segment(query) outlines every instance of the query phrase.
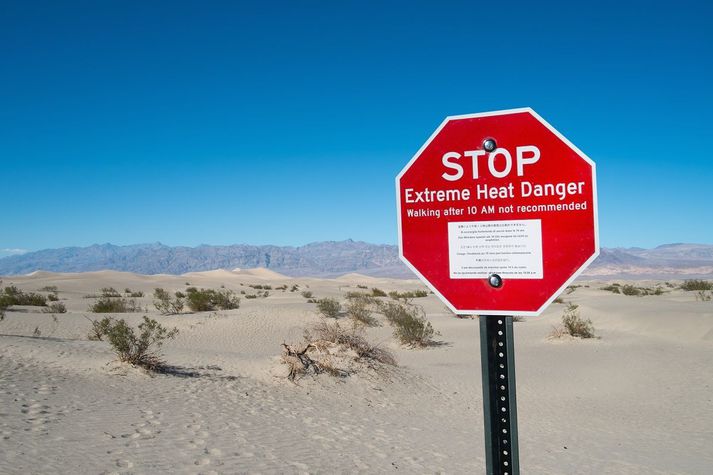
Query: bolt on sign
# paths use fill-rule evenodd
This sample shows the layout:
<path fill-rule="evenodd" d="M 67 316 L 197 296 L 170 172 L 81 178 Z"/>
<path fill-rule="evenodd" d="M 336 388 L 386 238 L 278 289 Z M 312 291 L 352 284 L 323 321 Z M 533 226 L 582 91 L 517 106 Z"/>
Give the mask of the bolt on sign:
<path fill-rule="evenodd" d="M 599 254 L 595 163 L 530 108 L 449 117 L 446 118 L 396 178 L 400 257 L 455 313 L 538 316 Z"/>

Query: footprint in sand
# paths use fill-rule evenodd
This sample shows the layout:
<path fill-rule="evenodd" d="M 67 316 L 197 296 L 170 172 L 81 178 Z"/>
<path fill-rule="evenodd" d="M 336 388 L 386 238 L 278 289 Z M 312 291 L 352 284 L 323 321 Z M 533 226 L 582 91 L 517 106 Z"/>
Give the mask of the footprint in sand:
<path fill-rule="evenodd" d="M 202 457 L 200 458 L 193 463 L 196 465 L 206 465 L 210 464 L 210 459 L 207 457 Z"/>
<path fill-rule="evenodd" d="M 117 467 L 122 468 L 133 468 L 134 465 L 131 461 L 123 459 L 119 459 L 115 462 Z"/>

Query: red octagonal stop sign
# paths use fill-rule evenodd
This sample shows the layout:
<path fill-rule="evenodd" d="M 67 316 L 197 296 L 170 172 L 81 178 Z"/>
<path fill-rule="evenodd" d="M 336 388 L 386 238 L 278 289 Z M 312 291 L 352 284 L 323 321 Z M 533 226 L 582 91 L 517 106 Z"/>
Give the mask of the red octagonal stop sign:
<path fill-rule="evenodd" d="M 530 108 L 450 117 L 443 122 L 396 178 L 400 257 L 454 312 L 500 315 L 538 315 L 599 254 L 595 168 L 595 163 Z M 497 278 L 489 279 L 494 273 L 502 279 L 502 285 L 497 288 Z"/>

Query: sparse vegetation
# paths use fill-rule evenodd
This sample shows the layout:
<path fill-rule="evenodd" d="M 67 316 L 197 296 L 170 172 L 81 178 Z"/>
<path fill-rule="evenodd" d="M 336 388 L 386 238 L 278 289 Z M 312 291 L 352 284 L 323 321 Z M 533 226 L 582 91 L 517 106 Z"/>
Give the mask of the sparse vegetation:
<path fill-rule="evenodd" d="M 93 320 L 85 316 L 91 323 L 91 328 L 88 334 L 88 339 L 94 341 L 102 341 L 107 334 L 112 324 L 113 320 L 111 317 L 105 317 L 100 320 Z"/>
<path fill-rule="evenodd" d="M 309 291 L 302 291 L 301 294 L 301 296 L 307 299 L 311 299 L 313 296 L 313 292 Z"/>
<path fill-rule="evenodd" d="M 204 311 L 212 311 L 217 309 L 224 310 L 239 309 L 240 299 L 233 291 L 224 289 L 220 290 L 204 289 L 199 290 L 194 287 L 189 287 L 186 291 L 186 298 L 188 307 L 193 311 L 197 312 Z"/>
<path fill-rule="evenodd" d="M 161 325 L 157 321 L 144 316 L 142 323 L 138 325 L 138 334 L 122 319 L 117 321 L 110 319 L 106 325 L 105 337 L 112 347 L 120 361 L 144 368 L 153 371 L 159 370 L 166 365 L 159 351 L 165 340 L 172 339 L 178 334 L 178 329 L 174 328 L 170 330 Z"/>
<path fill-rule="evenodd" d="M 331 318 L 337 318 L 341 311 L 341 304 L 336 299 L 328 298 L 324 298 L 317 301 L 317 309 L 323 316 Z"/>
<path fill-rule="evenodd" d="M 627 284 L 627 285 L 622 286 L 621 291 L 624 295 L 631 296 L 641 296 L 642 294 L 641 290 L 638 288 L 632 285 Z"/>
<path fill-rule="evenodd" d="M 660 287 L 651 288 L 645 287 L 640 287 L 628 284 L 621 286 L 621 293 L 625 295 L 632 296 L 662 295 L 665 291 Z"/>
<path fill-rule="evenodd" d="M 57 313 L 65 313 L 67 312 L 66 307 L 63 302 L 53 302 L 48 305 L 48 306 L 43 308 L 42 311 L 44 313 L 56 314 Z"/>
<path fill-rule="evenodd" d="M 37 290 L 39 291 L 46 292 L 57 293 L 58 291 L 58 287 L 53 285 L 51 286 L 47 285 Z"/>
<path fill-rule="evenodd" d="M 117 290 L 112 287 L 106 287 L 100 289 L 102 297 L 121 297 L 121 296 Z"/>
<path fill-rule="evenodd" d="M 59 298 L 56 294 L 52 293 L 51 292 L 48 296 L 47 294 L 47 300 L 51 302 L 55 302 L 59 300 Z"/>
<path fill-rule="evenodd" d="M 403 344 L 409 345 L 413 347 L 423 347 L 432 344 L 432 338 L 435 333 L 431 324 L 425 317 L 425 313 L 421 307 L 388 302 L 380 306 L 381 311 L 394 328 L 394 336 Z"/>
<path fill-rule="evenodd" d="M 15 305 L 36 306 L 47 306 L 47 298 L 43 295 L 31 292 L 24 292 L 13 286 L 9 286 L 4 288 L 0 294 L 0 307 L 7 309 L 11 306 Z"/>
<path fill-rule="evenodd" d="M 184 301 L 185 295 L 180 292 L 175 292 L 173 299 L 169 292 L 161 288 L 155 288 L 153 295 L 155 308 L 162 314 L 177 314 L 181 313 L 184 307 Z"/>
<path fill-rule="evenodd" d="M 579 308 L 577 304 L 569 303 L 564 312 L 562 318 L 562 325 L 558 327 L 554 327 L 552 332 L 550 335 L 551 338 L 559 338 L 567 334 L 573 337 L 580 338 L 595 338 L 594 328 L 591 320 L 582 318 L 579 313 Z"/>
<path fill-rule="evenodd" d="M 566 294 L 570 294 L 576 291 L 576 289 L 581 287 L 581 285 L 570 285 L 572 286 L 568 286 L 565 290 Z"/>
<path fill-rule="evenodd" d="M 428 292 L 424 290 L 415 290 L 413 291 L 408 291 L 404 292 L 392 291 L 388 294 L 392 299 L 397 300 L 403 300 L 404 302 L 408 302 L 415 298 L 422 298 L 428 296 Z"/>
<path fill-rule="evenodd" d="M 364 285 L 357 285 L 356 287 L 360 289 L 368 289 L 368 286 Z"/>
<path fill-rule="evenodd" d="M 369 295 L 361 293 L 348 293 L 347 296 L 348 301 L 345 308 L 346 314 L 356 323 L 357 323 L 369 326 L 378 326 L 378 320 L 372 316 L 372 307 L 374 303 L 374 298 Z"/>
<path fill-rule="evenodd" d="M 89 311 L 95 313 L 123 313 L 140 312 L 141 309 L 134 299 L 104 297 L 100 297 L 97 301 L 89 306 Z"/>
<path fill-rule="evenodd" d="M 247 286 L 257 290 L 272 290 L 272 288 L 270 285 L 252 284 Z"/>
<path fill-rule="evenodd" d="M 372 293 L 372 296 L 375 297 L 385 297 L 388 295 L 384 291 L 378 288 L 373 288 L 371 289 Z"/>
<path fill-rule="evenodd" d="M 713 283 L 705 280 L 695 279 L 689 279 L 691 280 L 686 280 L 681 284 L 680 288 L 685 291 L 713 291 Z"/>
<path fill-rule="evenodd" d="M 696 292 L 696 300 L 705 301 L 711 301 L 713 297 L 713 293 L 704 290 L 700 290 Z"/>
<path fill-rule="evenodd" d="M 315 374 L 326 373 L 334 376 L 345 377 L 357 370 L 365 367 L 377 370 L 384 365 L 393 366 L 397 364 L 392 352 L 368 342 L 362 328 L 353 326 L 349 328 L 342 326 L 338 322 L 328 323 L 322 320 L 320 323 L 306 330 L 304 337 L 304 343 L 298 346 L 283 344 L 282 362 L 289 367 L 288 379 L 293 380 L 302 375 L 310 373 Z"/>
<path fill-rule="evenodd" d="M 613 284 L 601 288 L 601 290 L 608 291 L 616 294 L 620 294 L 621 292 L 621 286 L 618 284 Z"/>
<path fill-rule="evenodd" d="M 564 303 L 564 301 L 562 297 L 560 295 L 553 300 L 553 303 L 562 304 Z"/>

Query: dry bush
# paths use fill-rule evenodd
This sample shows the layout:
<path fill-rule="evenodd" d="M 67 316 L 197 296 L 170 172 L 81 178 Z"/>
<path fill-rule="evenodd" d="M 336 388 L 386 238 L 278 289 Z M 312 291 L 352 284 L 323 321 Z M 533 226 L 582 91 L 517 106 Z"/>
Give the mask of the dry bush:
<path fill-rule="evenodd" d="M 328 323 L 324 320 L 304 331 L 304 343 L 294 346 L 283 344 L 282 362 L 290 368 L 288 377 L 291 381 L 304 374 L 315 374 L 326 373 L 331 375 L 344 377 L 357 371 L 368 368 L 378 370 L 384 366 L 393 366 L 397 364 L 394 355 L 389 351 L 377 345 L 371 344 L 366 338 L 362 327 L 353 326 L 349 327 L 340 325 L 338 321 Z"/>
<path fill-rule="evenodd" d="M 406 303 L 408 303 L 415 298 L 422 298 L 428 296 L 428 292 L 424 290 L 415 290 L 413 291 L 408 291 L 404 292 L 392 291 L 388 294 L 392 299 L 397 300 L 402 300 Z"/>
<path fill-rule="evenodd" d="M 371 289 L 372 293 L 372 296 L 375 297 L 385 297 L 388 295 L 384 291 L 378 288 L 373 288 Z"/>
<path fill-rule="evenodd" d="M 107 334 L 109 329 L 112 325 L 114 320 L 110 317 L 105 317 L 100 320 L 93 320 L 88 317 L 84 316 L 84 317 L 91 322 L 91 328 L 88 333 L 88 339 L 94 341 L 102 341 Z"/>
<path fill-rule="evenodd" d="M 188 306 L 191 310 L 196 312 L 205 311 L 212 311 L 217 309 L 228 310 L 239 308 L 240 303 L 240 299 L 233 291 L 229 290 L 196 289 L 195 287 L 189 287 L 186 291 L 186 297 Z"/>
<path fill-rule="evenodd" d="M 713 290 L 713 283 L 705 280 L 695 279 L 686 280 L 681 284 L 680 288 L 685 291 L 709 291 Z"/>
<path fill-rule="evenodd" d="M 593 323 L 590 319 L 583 319 L 579 314 L 578 305 L 570 303 L 565 310 L 562 319 L 562 324 L 566 332 L 573 337 L 586 338 L 595 338 Z"/>
<path fill-rule="evenodd" d="M 713 294 L 704 290 L 698 290 L 695 295 L 696 301 L 700 300 L 701 301 L 711 301 L 713 297 Z"/>
<path fill-rule="evenodd" d="M 337 318 L 341 311 L 341 304 L 336 299 L 328 298 L 324 298 L 317 301 L 317 309 L 323 316 L 331 318 Z"/>
<path fill-rule="evenodd" d="M 57 313 L 65 313 L 67 312 L 66 307 L 62 302 L 55 301 L 51 303 L 50 302 L 49 306 L 43 308 L 42 311 L 44 313 L 56 314 Z"/>
<path fill-rule="evenodd" d="M 380 306 L 381 311 L 394 328 L 394 336 L 403 344 L 409 345 L 413 347 L 423 347 L 431 345 L 433 341 L 432 339 L 435 333 L 431 324 L 425 317 L 425 313 L 421 307 L 388 302 Z"/>
<path fill-rule="evenodd" d="M 160 325 L 157 321 L 144 316 L 142 323 L 138 325 L 138 335 L 123 319 L 116 321 L 110 319 L 105 334 L 107 340 L 111 345 L 119 360 L 137 366 L 153 371 L 161 370 L 166 365 L 159 351 L 165 340 L 172 339 L 178 334 L 178 329 L 174 328 L 170 330 Z"/>
<path fill-rule="evenodd" d="M 358 294 L 358 296 L 353 295 L 349 298 L 345 309 L 348 316 L 353 319 L 354 322 L 368 326 L 378 326 L 379 321 L 371 315 L 374 310 L 375 301 L 373 297 L 363 294 Z"/>
<path fill-rule="evenodd" d="M 12 286 L 5 287 L 0 294 L 0 306 L 7 308 L 13 305 L 40 306 L 47 306 L 47 299 L 43 295 L 31 292 L 23 292 L 16 287 L 11 285 Z"/>
<path fill-rule="evenodd" d="M 175 292 L 175 298 L 172 298 L 169 292 L 161 288 L 155 288 L 153 295 L 155 308 L 161 313 L 166 315 L 171 314 L 180 314 L 184 307 L 184 301 L 185 295 L 180 292 Z"/>
<path fill-rule="evenodd" d="M 89 306 L 89 311 L 95 313 L 125 313 L 140 312 L 141 309 L 134 299 L 117 298 L 105 297 L 100 297 L 95 303 Z"/>
<path fill-rule="evenodd" d="M 121 297 L 121 296 L 117 290 L 112 287 L 106 287 L 100 289 L 101 293 L 103 297 Z"/>

